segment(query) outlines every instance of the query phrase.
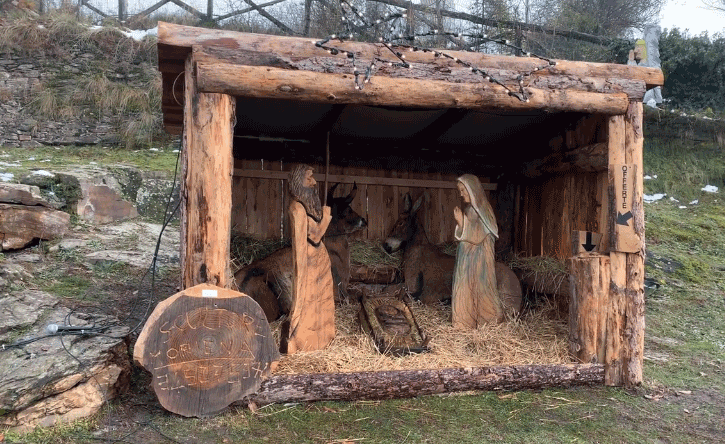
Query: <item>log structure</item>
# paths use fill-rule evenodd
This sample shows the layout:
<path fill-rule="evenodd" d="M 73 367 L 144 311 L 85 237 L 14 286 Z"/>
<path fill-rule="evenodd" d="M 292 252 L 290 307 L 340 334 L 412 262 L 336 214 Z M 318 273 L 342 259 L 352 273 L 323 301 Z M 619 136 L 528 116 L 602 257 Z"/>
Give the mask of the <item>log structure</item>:
<path fill-rule="evenodd" d="M 185 288 L 202 283 L 228 287 L 229 239 L 232 231 L 263 237 L 290 237 L 287 173 L 296 164 L 307 164 L 346 192 L 356 183 L 359 189 L 351 208 L 369 222 L 355 237 L 384 240 L 403 209 L 405 194 L 426 195 L 424 228 L 431 243 L 452 242 L 455 225 L 450 216 L 459 200 L 454 178 L 470 173 L 480 178 L 500 230 L 494 249 L 498 260 L 509 254 L 552 257 L 569 263 L 569 276 L 557 287 L 569 296 L 571 357 L 582 364 L 339 375 L 276 375 L 261 385 L 254 399 L 260 403 L 297 400 L 383 398 L 472 389 L 540 387 L 577 381 L 633 386 L 642 382 L 644 319 L 644 215 L 642 201 L 642 99 L 646 90 L 664 84 L 661 69 L 635 66 L 555 60 L 548 67 L 542 59 L 450 51 L 446 53 L 486 72 L 516 92 L 521 78 L 529 101 L 522 101 L 452 59 L 421 51 L 406 52 L 407 69 L 378 63 L 369 82 L 356 89 L 351 62 L 345 53 L 320 49 L 312 39 L 252 34 L 159 23 L 159 69 L 162 73 L 164 126 L 170 134 L 183 134 L 182 282 Z M 329 41 L 338 50 L 354 52 L 360 69 L 375 58 L 398 62 L 381 44 Z M 393 273 L 359 271 L 361 281 L 392 281 Z"/>
<path fill-rule="evenodd" d="M 454 368 L 430 370 L 420 370 L 319 374 L 275 375 L 264 381 L 258 393 L 250 396 L 248 400 L 260 405 L 283 402 L 296 402 L 330 400 L 344 401 L 407 398 L 428 395 L 477 390 L 519 390 L 601 384 L 604 376 L 604 367 L 600 364 L 571 364 L 567 365 L 533 365 L 501 366 L 478 368 Z"/>

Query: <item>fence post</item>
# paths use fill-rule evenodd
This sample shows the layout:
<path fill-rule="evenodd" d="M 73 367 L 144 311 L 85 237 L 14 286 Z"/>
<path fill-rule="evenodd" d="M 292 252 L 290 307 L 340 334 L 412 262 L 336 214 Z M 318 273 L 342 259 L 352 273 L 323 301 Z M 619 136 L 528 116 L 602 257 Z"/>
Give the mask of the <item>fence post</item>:
<path fill-rule="evenodd" d="M 121 22 L 125 20 L 127 15 L 127 0 L 118 0 L 118 20 Z"/>

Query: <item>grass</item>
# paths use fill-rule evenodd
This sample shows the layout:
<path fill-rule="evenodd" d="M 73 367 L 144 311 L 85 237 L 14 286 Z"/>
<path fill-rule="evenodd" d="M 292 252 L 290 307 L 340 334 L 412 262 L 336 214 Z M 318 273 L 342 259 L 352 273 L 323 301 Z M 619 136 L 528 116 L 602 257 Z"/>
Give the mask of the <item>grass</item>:
<path fill-rule="evenodd" d="M 23 148 L 23 159 L 15 160 L 0 165 L 0 172 L 13 173 L 17 178 L 33 170 L 38 170 L 46 168 L 58 171 L 66 167 L 81 165 L 87 165 L 110 166 L 123 164 L 140 168 L 146 171 L 160 172 L 171 179 L 177 162 L 178 153 L 174 152 L 179 149 L 178 144 L 166 144 L 154 149 L 147 149 L 129 150 L 117 147 L 99 146 L 46 146 Z M 0 162 L 3 162 L 3 156 L 11 156 L 11 151 L 15 148 L 4 148 L 0 146 Z M 17 151 L 12 151 L 12 157 L 18 158 Z"/>

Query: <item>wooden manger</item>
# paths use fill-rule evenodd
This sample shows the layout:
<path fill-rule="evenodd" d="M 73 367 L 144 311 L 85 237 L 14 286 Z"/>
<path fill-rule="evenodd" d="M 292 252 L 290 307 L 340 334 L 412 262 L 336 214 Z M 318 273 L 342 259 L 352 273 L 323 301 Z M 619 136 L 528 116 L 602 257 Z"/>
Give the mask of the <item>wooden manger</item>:
<path fill-rule="evenodd" d="M 518 74 L 529 73 L 523 80 L 528 101 L 521 101 L 450 59 L 421 52 L 406 53 L 411 69 L 381 66 L 362 90 L 355 89 L 348 57 L 322 50 L 310 39 L 251 34 L 159 23 L 159 69 L 162 73 L 164 125 L 171 134 L 183 134 L 181 244 L 182 284 L 185 289 L 201 283 L 230 287 L 229 247 L 232 230 L 260 237 L 289 237 L 285 176 L 292 163 L 314 164 L 318 181 L 361 186 L 355 210 L 368 219 L 368 226 L 357 237 L 382 240 L 399 213 L 404 193 L 428 191 L 426 231 L 432 243 L 452 240 L 451 209 L 459 204 L 454 178 L 463 173 L 474 173 L 484 181 L 500 227 L 496 255 L 547 256 L 568 261 L 570 297 L 569 348 L 576 363 L 360 372 L 273 374 L 250 399 L 261 402 L 337 399 L 378 399 L 465 390 L 515 389 L 600 383 L 633 386 L 642 382 L 644 319 L 644 218 L 642 202 L 642 98 L 646 89 L 664 84 L 662 72 L 654 68 L 557 60 L 555 65 L 533 72 L 542 60 L 450 51 L 450 55 L 482 68 L 513 89 L 518 89 Z M 356 53 L 357 61 L 386 56 L 378 45 L 344 41 L 335 46 Z M 600 243 L 591 249 L 586 232 Z M 331 157 L 326 168 L 326 139 Z M 584 246 L 575 248 L 583 231 Z"/>

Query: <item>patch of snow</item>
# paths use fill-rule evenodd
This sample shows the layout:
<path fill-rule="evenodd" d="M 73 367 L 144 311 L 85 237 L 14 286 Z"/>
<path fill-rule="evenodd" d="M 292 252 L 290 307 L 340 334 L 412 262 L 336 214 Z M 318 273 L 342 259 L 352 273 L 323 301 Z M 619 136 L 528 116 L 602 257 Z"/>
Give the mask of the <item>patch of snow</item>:
<path fill-rule="evenodd" d="M 676 202 L 680 202 L 678 200 L 673 197 L 670 197 L 670 201 Z"/>
<path fill-rule="evenodd" d="M 149 151 L 153 151 L 156 152 L 160 150 L 157 148 L 150 148 Z"/>
<path fill-rule="evenodd" d="M 56 176 L 52 173 L 48 171 L 44 170 L 36 170 L 32 172 L 32 175 L 36 175 L 49 177 L 53 177 Z"/>
<path fill-rule="evenodd" d="M 655 202 L 665 197 L 667 195 L 663 193 L 655 193 L 657 194 L 649 195 L 643 195 L 643 198 L 644 202 L 649 203 Z"/>
<path fill-rule="evenodd" d="M 88 163 L 91 165 L 97 165 L 97 162 L 94 162 L 92 161 Z"/>
<path fill-rule="evenodd" d="M 649 180 L 656 179 L 659 177 L 656 175 L 651 175 L 653 176 L 647 175 L 646 174 L 643 178 L 645 180 Z"/>
<path fill-rule="evenodd" d="M 13 167 L 19 167 L 22 166 L 18 163 L 12 163 L 0 162 L 0 166 Z"/>
<path fill-rule="evenodd" d="M 691 205 L 697 205 L 699 203 L 699 199 L 698 201 L 697 199 L 692 201 L 688 204 Z"/>
<path fill-rule="evenodd" d="M 680 205 L 678 208 L 682 209 L 686 209 L 688 207 L 684 205 Z"/>
<path fill-rule="evenodd" d="M 36 159 L 35 157 L 31 157 L 26 160 L 31 161 L 37 160 Z"/>
<path fill-rule="evenodd" d="M 707 192 L 714 193 L 718 192 L 718 187 L 716 186 L 711 185 L 707 185 L 700 190 Z"/>
<path fill-rule="evenodd" d="M 0 173 L 0 181 L 7 182 L 8 182 L 14 178 L 14 174 L 12 173 Z"/>
<path fill-rule="evenodd" d="M 127 32 L 121 31 L 125 36 L 133 39 L 137 41 L 142 41 L 146 37 L 150 35 L 156 36 L 158 33 L 158 26 L 148 30 L 132 30 Z"/>
<path fill-rule="evenodd" d="M 179 151 L 180 150 L 176 149 L 171 152 L 173 153 L 178 153 Z"/>

